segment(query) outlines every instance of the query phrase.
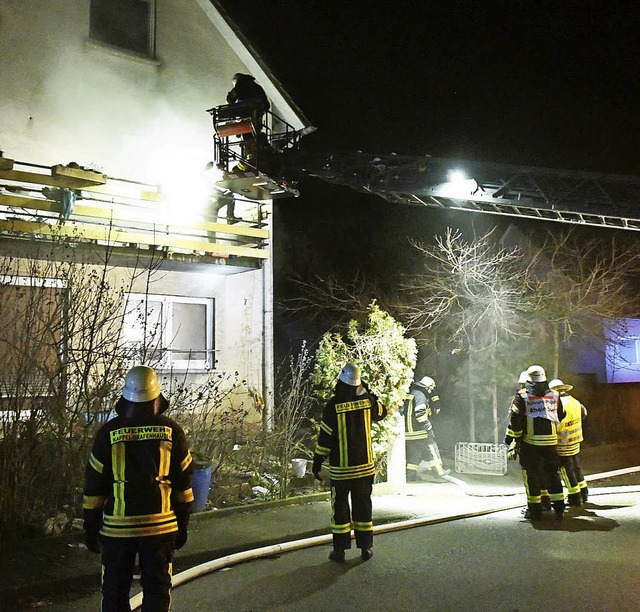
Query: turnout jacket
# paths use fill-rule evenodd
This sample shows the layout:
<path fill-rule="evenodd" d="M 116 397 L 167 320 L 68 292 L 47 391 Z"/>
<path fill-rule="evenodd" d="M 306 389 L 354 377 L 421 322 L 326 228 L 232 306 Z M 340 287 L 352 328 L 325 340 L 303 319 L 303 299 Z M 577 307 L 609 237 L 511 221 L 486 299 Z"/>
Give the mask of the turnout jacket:
<path fill-rule="evenodd" d="M 413 386 L 406 397 L 403 408 L 405 427 L 405 440 L 418 440 L 428 438 L 432 427 L 431 423 L 429 419 L 432 413 L 432 409 L 431 404 L 439 401 L 439 397 L 434 390 L 428 399 L 421 387 Z"/>
<path fill-rule="evenodd" d="M 583 440 L 582 425 L 582 419 L 587 413 L 586 408 L 575 398 L 570 395 L 564 393 L 559 397 L 566 414 L 557 427 L 557 451 L 559 456 L 572 456 L 578 454 L 580 450 L 580 444 Z"/>
<path fill-rule="evenodd" d="M 101 535 L 112 538 L 151 536 L 176 532 L 180 528 L 186 528 L 193 496 L 191 485 L 193 464 L 184 430 L 173 420 L 160 414 L 153 414 L 153 408 L 142 404 L 143 410 L 129 409 L 137 406 L 130 403 L 128 414 L 117 416 L 103 425 L 96 435 L 86 470 L 83 509 L 86 530 L 100 530 Z"/>
<path fill-rule="evenodd" d="M 512 402 L 509 413 L 509 422 L 504 442 L 508 445 L 514 440 L 520 440 L 534 446 L 555 446 L 558 440 L 557 433 L 557 426 L 564 417 L 565 413 L 558 393 L 548 388 L 547 382 L 533 383 L 527 382 L 524 389 L 517 392 Z"/>
<path fill-rule="evenodd" d="M 337 402 L 336 397 L 331 398 L 325 406 L 320 424 L 320 429 L 315 450 L 316 457 L 329 458 L 329 467 L 330 475 L 333 480 L 343 480 L 373 476 L 375 470 L 371 439 L 371 422 L 382 420 L 387 414 L 386 408 L 373 396 L 361 388 L 363 392 L 348 401 Z"/>

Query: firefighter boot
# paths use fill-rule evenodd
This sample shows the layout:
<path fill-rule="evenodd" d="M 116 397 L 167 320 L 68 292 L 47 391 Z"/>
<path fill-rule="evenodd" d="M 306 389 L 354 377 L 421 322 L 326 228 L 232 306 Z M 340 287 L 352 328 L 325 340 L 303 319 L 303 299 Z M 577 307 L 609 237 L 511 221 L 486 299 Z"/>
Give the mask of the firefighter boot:
<path fill-rule="evenodd" d="M 580 490 L 580 492 L 581 498 L 583 503 L 586 503 L 588 500 L 588 489 L 589 488 L 585 487 Z"/>
<path fill-rule="evenodd" d="M 333 548 L 333 549 L 329 554 L 329 559 L 338 563 L 344 563 L 345 559 L 345 551 L 342 549 Z"/>
<path fill-rule="evenodd" d="M 548 492 L 544 491 L 541 496 L 541 502 L 543 511 L 548 511 L 552 509 L 551 502 L 549 497 Z"/>
<path fill-rule="evenodd" d="M 373 554 L 373 552 L 371 548 L 362 548 L 361 551 L 361 557 L 363 561 L 367 561 L 372 558 Z"/>
<path fill-rule="evenodd" d="M 580 492 L 576 493 L 573 493 L 568 495 L 567 501 L 569 506 L 574 507 L 580 507 L 582 504 L 582 497 Z"/>
<path fill-rule="evenodd" d="M 524 518 L 529 520 L 536 521 L 542 519 L 542 507 L 540 503 L 528 503 L 528 506 L 524 513 Z"/>
<path fill-rule="evenodd" d="M 565 504 L 564 500 L 560 501 L 554 501 L 552 505 L 554 510 L 555 516 L 558 519 L 562 519 L 565 509 Z"/>

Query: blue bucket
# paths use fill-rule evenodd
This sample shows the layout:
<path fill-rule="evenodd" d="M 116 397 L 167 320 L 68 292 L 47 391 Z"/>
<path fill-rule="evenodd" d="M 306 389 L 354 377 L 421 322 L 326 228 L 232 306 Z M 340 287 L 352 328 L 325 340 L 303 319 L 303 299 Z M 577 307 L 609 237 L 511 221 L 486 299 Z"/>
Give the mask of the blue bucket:
<path fill-rule="evenodd" d="M 192 513 L 204 511 L 209 497 L 209 491 L 211 482 L 212 472 L 211 464 L 196 463 L 192 479 L 192 488 L 194 496 L 194 501 L 192 505 Z"/>

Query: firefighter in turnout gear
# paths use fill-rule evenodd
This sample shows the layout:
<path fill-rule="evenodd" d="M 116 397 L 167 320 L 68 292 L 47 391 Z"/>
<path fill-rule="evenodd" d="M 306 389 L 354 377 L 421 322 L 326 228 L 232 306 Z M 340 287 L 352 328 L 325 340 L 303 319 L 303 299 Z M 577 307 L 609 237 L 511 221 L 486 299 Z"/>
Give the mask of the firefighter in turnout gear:
<path fill-rule="evenodd" d="M 580 444 L 583 440 L 582 425 L 582 420 L 587 414 L 586 408 L 575 398 L 568 393 L 574 387 L 558 379 L 554 379 L 549 384 L 549 388 L 559 393 L 561 402 L 566 413 L 564 418 L 557 427 L 558 440 L 557 447 L 562 477 L 568 492 L 568 506 L 579 506 L 588 499 L 588 489 L 579 460 Z"/>
<path fill-rule="evenodd" d="M 426 376 L 413 383 L 405 400 L 402 412 L 404 416 L 405 427 L 406 477 L 407 481 L 417 481 L 420 462 L 424 459 L 431 470 L 441 477 L 448 473 L 444 468 L 430 418 L 433 412 L 440 413 L 439 398 L 436 392 L 436 382 L 430 377 Z"/>
<path fill-rule="evenodd" d="M 119 612 L 129 609 L 129 594 L 137 554 L 140 568 L 143 593 L 142 611 L 156 612 L 169 611 L 171 602 L 170 591 L 174 550 L 185 545 L 193 494 L 191 486 L 193 463 L 184 432 L 177 422 L 161 414 L 168 408 L 168 403 L 162 394 L 156 372 L 147 366 L 136 366 L 127 373 L 121 397 L 115 405 L 117 416 L 103 425 L 96 435 L 86 470 L 83 505 L 85 540 L 90 551 L 102 554 L 102 612 Z"/>
<path fill-rule="evenodd" d="M 361 369 L 352 363 L 347 363 L 340 372 L 334 395 L 325 406 L 322 417 L 313 462 L 313 474 L 319 481 L 323 461 L 328 457 L 329 463 L 332 508 L 331 527 L 333 538 L 333 549 L 328 557 L 333 561 L 344 562 L 346 550 L 351 548 L 351 528 L 355 533 L 356 546 L 361 549 L 362 560 L 367 560 L 372 557 L 373 531 L 371 498 L 375 469 L 371 438 L 371 422 L 381 420 L 387 415 L 387 410 L 361 379 Z M 351 510 L 349 503 L 349 495 L 351 499 Z"/>
<path fill-rule="evenodd" d="M 538 521 L 542 516 L 542 508 L 541 491 L 546 487 L 557 518 L 561 518 L 564 512 L 565 502 L 559 472 L 559 464 L 557 452 L 557 426 L 565 415 L 558 393 L 549 389 L 544 368 L 535 364 L 526 370 L 532 380 L 525 383 L 525 387 L 517 392 L 511 404 L 505 443 L 511 449 L 518 447 L 523 480 L 527 496 L 527 510 L 524 517 Z"/>

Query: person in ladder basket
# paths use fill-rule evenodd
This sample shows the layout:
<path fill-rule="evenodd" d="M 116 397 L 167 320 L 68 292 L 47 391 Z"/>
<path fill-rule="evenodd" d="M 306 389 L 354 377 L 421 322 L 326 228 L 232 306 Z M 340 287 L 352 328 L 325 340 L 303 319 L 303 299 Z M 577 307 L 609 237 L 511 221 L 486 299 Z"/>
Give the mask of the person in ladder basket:
<path fill-rule="evenodd" d="M 233 88 L 227 93 L 226 100 L 228 104 L 246 105 L 250 110 L 251 121 L 253 128 L 253 134 L 243 134 L 242 156 L 244 160 L 240 160 L 237 165 L 237 169 L 243 172 L 250 170 L 252 166 L 257 169 L 258 162 L 257 154 L 262 153 L 260 162 L 261 170 L 267 170 L 263 167 L 266 160 L 266 154 L 269 148 L 269 144 L 263 130 L 263 122 L 265 114 L 270 110 L 270 103 L 264 90 L 255 80 L 253 76 L 241 73 L 235 73 L 232 78 Z"/>
<path fill-rule="evenodd" d="M 156 372 L 148 366 L 136 366 L 127 373 L 121 397 L 115 405 L 117 416 L 104 424 L 96 434 L 86 470 L 83 504 L 85 539 L 87 547 L 91 552 L 102 553 L 102 612 L 118 612 L 129 609 L 129 595 L 136 557 L 140 565 L 143 594 L 142 611 L 164 612 L 170 610 L 173 551 L 185 545 L 191 506 L 194 498 L 191 486 L 192 473 L 194 468 L 185 433 L 178 423 L 162 414 L 169 406 L 162 394 Z"/>
<path fill-rule="evenodd" d="M 440 414 L 440 399 L 436 392 L 436 384 L 433 378 L 426 376 L 413 383 L 405 400 L 402 411 L 404 416 L 405 428 L 406 474 L 407 481 L 417 481 L 419 466 L 423 459 L 427 462 L 429 470 L 435 472 L 440 478 L 445 476 L 450 472 L 444 469 L 439 449 L 430 419 L 431 413 Z"/>
<path fill-rule="evenodd" d="M 527 499 L 527 507 L 525 518 L 536 520 L 542 519 L 542 490 L 546 487 L 557 518 L 562 518 L 565 506 L 564 495 L 559 473 L 559 462 L 557 452 L 557 425 L 566 416 L 558 393 L 549 389 L 544 368 L 538 365 L 532 365 L 526 370 L 532 381 L 526 381 L 524 389 L 518 391 L 512 401 L 509 413 L 509 421 L 504 441 L 509 448 L 508 454 L 511 459 L 519 454 L 520 462 Z"/>
<path fill-rule="evenodd" d="M 375 471 L 371 437 L 371 422 L 382 420 L 387 414 L 386 408 L 368 388 L 361 378 L 361 369 L 352 363 L 347 363 L 342 369 L 335 387 L 335 392 L 324 408 L 314 455 L 312 471 L 317 480 L 322 480 L 320 473 L 323 461 L 329 457 L 332 510 L 331 527 L 333 538 L 333 549 L 328 558 L 341 564 L 345 559 L 345 550 L 351 549 L 351 529 L 354 528 L 356 545 L 361 551 L 361 558 L 366 561 L 372 557 L 373 531 L 371 496 Z M 349 506 L 349 495 L 351 499 L 352 511 Z"/>

